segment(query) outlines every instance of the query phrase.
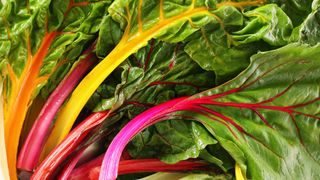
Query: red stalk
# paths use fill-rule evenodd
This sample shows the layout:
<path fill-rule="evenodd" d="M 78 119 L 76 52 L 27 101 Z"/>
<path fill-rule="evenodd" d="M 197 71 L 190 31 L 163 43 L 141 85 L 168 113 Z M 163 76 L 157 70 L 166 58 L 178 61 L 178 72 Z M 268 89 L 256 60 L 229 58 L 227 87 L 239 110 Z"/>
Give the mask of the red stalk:
<path fill-rule="evenodd" d="M 81 149 L 64 167 L 63 169 L 59 175 L 58 180 L 66 180 L 70 175 L 74 168 L 75 167 L 82 156 L 85 150 L 86 149 Z"/>
<path fill-rule="evenodd" d="M 45 141 L 48 136 L 50 132 L 50 127 L 59 109 L 70 94 L 81 79 L 93 64 L 93 55 L 94 54 L 90 53 L 91 48 L 85 51 L 86 57 L 77 64 L 77 65 L 68 76 L 67 75 L 49 97 L 42 109 L 30 131 L 26 140 L 19 154 L 18 158 L 17 167 L 24 170 L 31 171 L 34 169 L 38 162 L 41 151 L 44 145 Z"/>
<path fill-rule="evenodd" d="M 131 160 L 126 160 L 120 161 L 119 167 L 118 171 L 120 175 L 133 173 L 150 172 L 166 172 L 177 171 L 198 170 L 207 170 L 209 165 L 203 162 L 187 160 L 185 161 L 181 161 L 175 164 L 167 164 L 157 159 L 133 159 Z M 103 160 L 103 154 L 97 158 L 79 167 L 72 172 L 69 178 L 71 180 L 75 180 L 88 179 L 93 180 L 98 179 L 101 167 L 101 164 Z"/>
<path fill-rule="evenodd" d="M 31 179 L 37 180 L 40 179 L 48 179 L 65 159 L 71 153 L 77 148 L 79 144 L 86 136 L 89 132 L 103 121 L 109 115 L 109 111 L 106 111 L 102 112 L 98 112 L 94 113 L 88 117 L 83 121 L 74 129 L 73 129 L 67 137 L 53 150 L 39 166 L 35 171 Z"/>

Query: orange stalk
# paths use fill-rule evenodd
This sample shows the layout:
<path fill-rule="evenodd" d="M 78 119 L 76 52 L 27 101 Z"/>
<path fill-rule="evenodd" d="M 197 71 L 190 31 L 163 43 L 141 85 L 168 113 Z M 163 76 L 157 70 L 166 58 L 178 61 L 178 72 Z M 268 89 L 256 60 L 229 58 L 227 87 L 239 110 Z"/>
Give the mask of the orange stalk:
<path fill-rule="evenodd" d="M 8 104 L 6 107 L 7 112 L 5 118 L 5 135 L 6 147 L 8 162 L 10 177 L 12 179 L 17 179 L 16 170 L 16 165 L 17 153 L 20 135 L 24 120 L 26 116 L 29 107 L 32 102 L 32 96 L 38 84 L 39 74 L 40 69 L 43 63 L 43 60 L 47 54 L 50 46 L 52 42 L 57 34 L 57 32 L 52 32 L 46 34 L 41 44 L 37 53 L 33 57 L 31 51 L 30 42 L 28 42 L 28 58 L 24 69 L 21 75 L 12 88 Z"/>

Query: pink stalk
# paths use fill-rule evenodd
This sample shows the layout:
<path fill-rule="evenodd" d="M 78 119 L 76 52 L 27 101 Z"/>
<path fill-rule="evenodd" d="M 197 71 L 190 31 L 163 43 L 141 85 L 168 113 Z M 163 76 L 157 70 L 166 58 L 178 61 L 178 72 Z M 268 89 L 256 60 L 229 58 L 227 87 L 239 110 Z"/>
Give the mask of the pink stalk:
<path fill-rule="evenodd" d="M 106 118 L 109 116 L 109 111 L 105 111 L 103 112 L 97 112 L 91 115 L 83 121 L 75 128 L 71 131 L 67 137 L 54 149 L 50 152 L 50 153 L 46 158 L 39 166 L 35 171 L 31 178 L 32 179 L 36 180 L 41 179 L 46 179 L 50 178 L 50 177 L 58 167 L 66 158 L 71 153 L 77 148 L 79 144 L 86 136 L 90 131 L 98 125 Z"/>
<path fill-rule="evenodd" d="M 149 109 L 142 113 L 137 116 L 132 120 L 123 128 L 121 130 L 115 137 L 109 146 L 104 158 L 102 165 L 99 180 L 112 180 L 117 178 L 119 165 L 121 155 L 124 149 L 127 144 L 136 134 L 140 132 L 145 128 L 163 119 L 166 114 L 180 110 L 188 109 L 189 107 L 188 102 L 190 101 L 185 97 L 181 97 L 183 98 L 178 98 L 164 103 Z"/>
<path fill-rule="evenodd" d="M 81 79 L 93 64 L 94 55 L 90 52 L 92 48 L 89 48 L 83 53 L 87 56 L 79 62 L 69 75 L 65 77 L 62 81 L 52 93 L 43 107 L 34 124 L 31 129 L 25 142 L 21 149 L 18 157 L 17 166 L 20 169 L 31 171 L 34 169 L 38 162 L 42 149 L 47 138 L 50 132 L 50 127 L 53 121 L 55 116 L 59 109 Z"/>
<path fill-rule="evenodd" d="M 208 170 L 208 164 L 198 161 L 191 160 L 181 161 L 175 164 L 167 164 L 157 159 L 132 159 L 130 160 L 124 160 L 120 161 L 119 167 L 118 171 L 120 175 L 125 174 L 135 173 L 148 172 L 167 172 L 176 171 L 197 170 Z M 103 160 L 103 155 L 79 167 L 73 171 L 68 179 L 73 180 L 89 179 L 92 180 L 98 179 L 99 173 L 101 169 L 101 164 Z"/>

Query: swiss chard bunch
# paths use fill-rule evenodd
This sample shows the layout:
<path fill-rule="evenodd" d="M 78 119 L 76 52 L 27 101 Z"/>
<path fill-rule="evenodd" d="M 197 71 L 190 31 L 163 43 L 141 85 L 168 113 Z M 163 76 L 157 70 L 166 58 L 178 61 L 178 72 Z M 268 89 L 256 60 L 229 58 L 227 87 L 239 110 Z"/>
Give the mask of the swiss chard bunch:
<path fill-rule="evenodd" d="M 320 179 L 319 152 L 319 95 L 320 41 L 319 20 L 320 4 L 318 0 L 310 0 L 303 3 L 297 0 L 286 1 L 270 0 L 190 0 L 186 1 L 172 0 L 59 1 L 30 1 L 23 2 L 11 0 L 0 2 L 0 59 L 3 113 L 0 129 L 1 154 L 0 177 L 17 179 L 17 168 L 23 172 L 27 171 L 32 179 L 85 179 L 116 179 L 118 174 L 145 173 L 121 178 L 141 178 L 153 172 L 190 171 L 201 174 L 155 174 L 144 179 L 164 177 L 187 179 L 192 178 L 218 178 L 281 179 L 285 178 Z M 27 178 L 24 172 L 19 178 Z"/>

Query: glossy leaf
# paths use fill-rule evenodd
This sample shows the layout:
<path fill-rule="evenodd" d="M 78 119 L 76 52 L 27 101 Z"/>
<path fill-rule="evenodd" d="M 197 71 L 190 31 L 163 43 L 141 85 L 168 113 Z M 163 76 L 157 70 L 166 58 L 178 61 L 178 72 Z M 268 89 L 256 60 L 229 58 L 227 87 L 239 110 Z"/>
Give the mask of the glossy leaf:
<path fill-rule="evenodd" d="M 292 23 L 295 27 L 300 25 L 308 15 L 310 12 L 311 14 L 312 4 L 316 3 L 317 0 L 302 0 L 304 1 L 298 0 L 267 0 L 268 3 L 274 3 L 278 5 L 290 18 L 292 22 Z"/>
<path fill-rule="evenodd" d="M 131 155 L 135 158 L 145 158 L 156 157 L 161 158 L 162 161 L 172 164 L 190 158 L 197 158 L 202 150 L 209 144 L 213 144 L 217 143 L 211 135 L 200 125 L 194 122 L 192 123 L 188 123 L 180 121 L 175 121 L 173 120 L 156 124 L 155 126 L 144 131 L 135 137 L 130 144 L 128 148 Z"/>
<path fill-rule="evenodd" d="M 269 5 L 262 6 L 246 12 L 244 14 L 248 19 L 245 27 L 239 31 L 233 33 L 236 34 L 232 36 L 235 40 L 241 43 L 247 43 L 257 41 L 261 39 L 262 40 L 274 46 L 279 46 L 287 44 L 293 27 L 291 20 L 283 11 L 281 8 L 274 4 L 267 4 Z"/>
<path fill-rule="evenodd" d="M 314 45 L 320 42 L 320 5 L 318 9 L 317 9 L 308 16 L 305 21 L 302 25 L 299 31 L 300 35 L 300 41 L 303 43 L 307 43 L 313 45 Z"/>

